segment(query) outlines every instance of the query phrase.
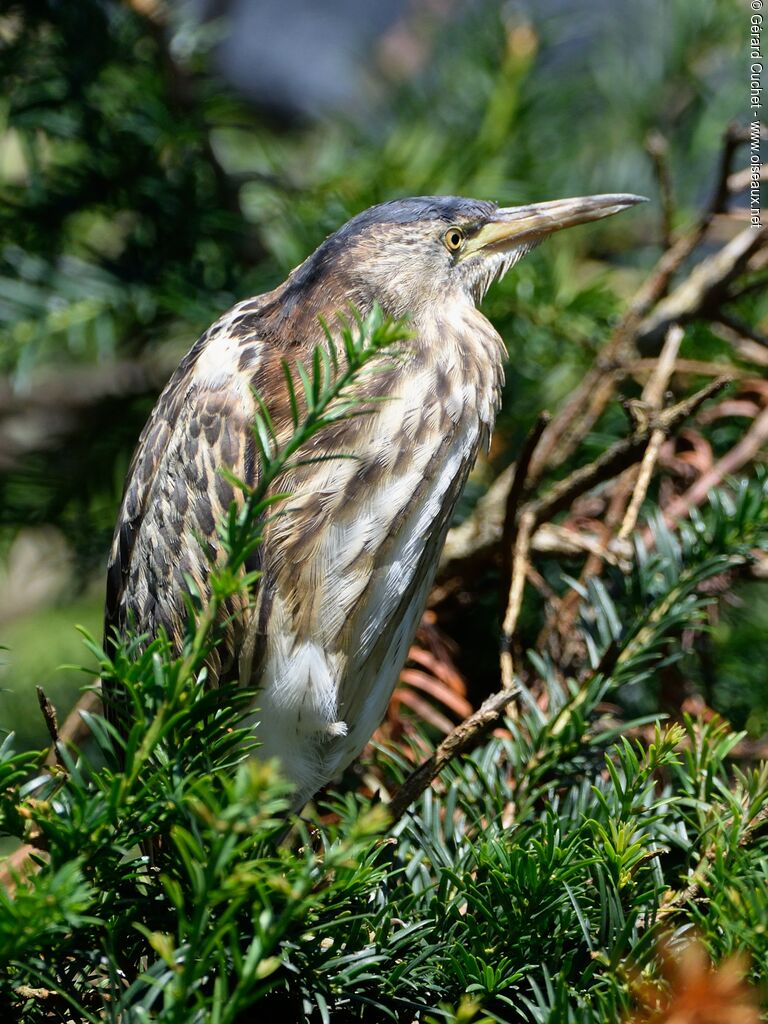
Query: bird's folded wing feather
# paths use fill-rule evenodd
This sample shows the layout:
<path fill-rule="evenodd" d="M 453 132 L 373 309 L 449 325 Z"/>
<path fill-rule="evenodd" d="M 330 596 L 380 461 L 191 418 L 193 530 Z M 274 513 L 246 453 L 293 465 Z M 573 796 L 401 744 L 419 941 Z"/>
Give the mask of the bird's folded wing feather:
<path fill-rule="evenodd" d="M 154 637 L 162 627 L 178 650 L 182 646 L 187 610 L 184 596 L 191 580 L 203 601 L 207 600 L 210 559 L 215 556 L 217 526 L 233 501 L 243 497 L 220 473 L 223 466 L 250 485 L 255 482 L 257 462 L 251 425 L 255 408 L 248 380 L 223 358 L 213 375 L 204 337 L 185 358 L 161 396 L 141 436 L 129 473 L 108 567 L 105 625 L 105 648 L 110 651 L 115 635 L 127 629 Z M 211 668 L 213 676 L 229 670 L 236 649 L 235 622 L 231 623 Z M 229 344 L 221 354 L 234 351 Z"/>

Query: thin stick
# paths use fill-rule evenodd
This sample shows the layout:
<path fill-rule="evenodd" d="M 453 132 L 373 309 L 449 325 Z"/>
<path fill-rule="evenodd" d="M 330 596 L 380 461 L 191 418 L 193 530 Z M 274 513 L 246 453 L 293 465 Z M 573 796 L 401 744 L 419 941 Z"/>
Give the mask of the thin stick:
<path fill-rule="evenodd" d="M 536 527 L 570 505 L 574 499 L 597 485 L 610 479 L 639 460 L 647 445 L 653 430 L 660 429 L 666 434 L 672 433 L 705 402 L 719 393 L 732 382 L 729 377 L 721 377 L 708 384 L 692 396 L 661 412 L 652 422 L 648 429 L 618 441 L 592 463 L 576 470 L 563 480 L 554 485 L 546 496 L 529 504 L 534 512 L 534 520 Z"/>
<path fill-rule="evenodd" d="M 721 362 L 689 359 L 678 359 L 675 368 L 676 376 L 693 375 L 708 377 L 719 377 L 726 371 L 736 379 L 747 375 L 747 371 Z M 657 358 L 640 358 L 627 365 L 627 370 L 632 376 L 639 377 L 655 372 L 658 362 Z M 768 291 L 768 282 L 765 287 Z"/>
<path fill-rule="evenodd" d="M 719 485 L 726 476 L 735 472 L 756 457 L 768 441 L 768 406 L 755 419 L 750 428 L 740 441 L 721 458 L 706 472 L 702 474 L 688 490 L 669 505 L 664 514 L 667 524 L 671 526 L 681 518 L 687 515 L 691 507 L 701 504 L 713 488 Z"/>
<path fill-rule="evenodd" d="M 663 430 L 657 428 L 652 431 L 649 442 L 642 460 L 632 496 L 617 536 L 619 540 L 626 540 L 635 528 L 641 507 L 646 496 L 660 450 L 666 436 Z M 664 394 L 675 367 L 676 360 L 683 337 L 683 329 L 674 324 L 668 331 L 656 368 L 645 387 L 643 397 L 648 406 L 656 410 L 661 409 Z"/>
<path fill-rule="evenodd" d="M 726 129 L 723 138 L 715 187 L 708 208 L 711 216 L 725 211 L 730 191 L 728 182 L 732 172 L 733 159 L 738 146 L 749 142 L 749 135 L 747 129 L 742 125 L 733 121 Z"/>
<path fill-rule="evenodd" d="M 627 361 L 636 356 L 640 324 L 667 292 L 670 282 L 703 239 L 715 215 L 725 209 L 728 197 L 728 181 L 736 148 L 748 139 L 743 127 L 734 123 L 724 133 L 715 185 L 710 201 L 696 223 L 682 235 L 662 254 L 652 272 L 638 290 L 595 364 L 552 421 L 537 451 L 533 467 L 538 473 L 544 465 L 552 469 L 565 461 L 596 422 L 610 399 L 618 382 L 624 376 Z M 669 315 L 667 323 L 678 318 Z"/>
<path fill-rule="evenodd" d="M 38 701 L 51 741 L 51 749 L 54 753 L 56 762 L 61 765 L 62 763 L 58 746 L 59 742 L 58 720 L 56 710 L 54 706 L 47 696 L 42 686 L 36 686 L 36 690 Z"/>
<path fill-rule="evenodd" d="M 665 433 L 659 429 L 653 431 L 640 466 L 632 497 L 617 535 L 618 540 L 626 540 L 632 533 L 636 526 L 639 513 L 646 496 L 661 447 L 665 439 Z"/>
<path fill-rule="evenodd" d="M 541 412 L 527 436 L 522 449 L 515 465 L 513 478 L 507 495 L 501 541 L 502 561 L 500 584 L 500 604 L 507 600 L 511 584 L 513 561 L 513 551 L 516 543 L 517 523 L 517 512 L 525 491 L 531 488 L 536 479 L 530 472 L 531 461 L 541 437 L 551 418 L 549 412 Z"/>
<path fill-rule="evenodd" d="M 660 410 L 663 404 L 666 391 L 671 377 L 675 369 L 677 357 L 684 334 L 683 330 L 679 325 L 675 324 L 668 330 L 662 350 L 658 358 L 656 369 L 647 382 L 642 395 L 644 401 L 655 410 Z"/>
<path fill-rule="evenodd" d="M 668 327 L 675 323 L 683 323 L 704 315 L 710 318 L 718 318 L 724 290 L 745 268 L 750 258 L 768 244 L 768 228 L 756 229 L 750 227 L 744 229 L 723 247 L 700 262 L 668 296 L 659 302 L 638 327 L 635 340 L 638 345 L 664 336 Z"/>
<path fill-rule="evenodd" d="M 760 345 L 768 348 L 768 337 L 757 329 L 738 318 L 724 311 L 719 311 L 717 319 L 721 324 L 737 334 L 747 338 Z M 768 283 L 764 283 L 764 287 L 768 287 Z"/>
<path fill-rule="evenodd" d="M 411 773 L 389 803 L 388 807 L 394 824 L 400 819 L 410 805 L 425 791 L 440 772 L 452 759 L 465 751 L 484 733 L 493 726 L 516 694 L 516 689 L 500 690 L 484 701 L 480 708 L 456 727 L 440 744 L 432 755 Z"/>
<path fill-rule="evenodd" d="M 657 924 L 696 898 L 699 893 L 708 873 L 710 863 L 715 859 L 717 848 L 716 844 L 712 844 L 704 851 L 697 867 L 692 876 L 689 884 L 680 891 L 668 890 L 663 897 L 656 915 Z M 763 805 L 745 827 L 738 839 L 738 846 L 743 848 L 749 845 L 768 822 L 768 805 Z M 734 823 L 732 818 L 726 825 L 724 830 Z"/>
<path fill-rule="evenodd" d="M 90 728 L 82 716 L 81 712 L 98 713 L 102 707 L 102 700 L 98 690 L 88 689 L 83 693 L 65 719 L 58 731 L 58 742 L 53 742 L 47 754 L 45 764 L 50 765 L 59 762 L 59 745 L 79 747 L 90 735 Z"/>
<path fill-rule="evenodd" d="M 516 688 L 512 650 L 512 644 L 522 602 L 527 574 L 529 553 L 534 524 L 534 517 L 531 508 L 526 508 L 521 515 L 516 539 L 512 574 L 507 605 L 502 627 L 502 635 L 500 661 L 501 668 L 502 686 L 505 691 L 512 691 Z"/>

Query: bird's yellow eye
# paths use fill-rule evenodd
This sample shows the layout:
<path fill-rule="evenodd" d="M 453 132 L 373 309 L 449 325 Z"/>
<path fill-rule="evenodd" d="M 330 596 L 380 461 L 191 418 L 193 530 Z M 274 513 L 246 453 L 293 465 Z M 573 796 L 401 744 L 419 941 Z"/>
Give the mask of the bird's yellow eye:
<path fill-rule="evenodd" d="M 455 252 L 460 249 L 464 241 L 464 232 L 459 228 L 454 226 L 448 229 L 444 236 L 444 242 L 446 246 L 450 251 Z"/>

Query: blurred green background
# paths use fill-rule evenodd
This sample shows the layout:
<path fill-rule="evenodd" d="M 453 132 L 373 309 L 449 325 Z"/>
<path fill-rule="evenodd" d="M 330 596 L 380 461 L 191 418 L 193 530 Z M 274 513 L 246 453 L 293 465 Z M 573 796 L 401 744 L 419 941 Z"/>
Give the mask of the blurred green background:
<path fill-rule="evenodd" d="M 642 211 L 557 238 L 530 256 L 491 293 L 484 307 L 512 350 L 503 411 L 490 462 L 479 466 L 460 509 L 464 516 L 497 469 L 508 463 L 538 410 L 557 407 L 593 360 L 624 303 L 663 249 L 662 214 L 647 138 L 654 131 L 666 139 L 676 228 L 688 223 L 710 194 L 724 127 L 746 112 L 745 14 L 730 0 L 624 0 L 499 3 L 441 0 L 323 5 L 284 3 L 24 0 L 5 4 L 0 20 L 0 603 L 0 728 L 17 730 L 21 744 L 43 746 L 46 735 L 33 690 L 40 683 L 64 714 L 85 680 L 79 671 L 57 666 L 87 661 L 74 622 L 100 637 L 103 567 L 131 450 L 155 398 L 179 357 L 205 327 L 233 302 L 271 287 L 349 216 L 375 202 L 407 194 L 456 193 L 513 204 L 592 192 L 632 191 L 654 200 Z M 752 584 L 747 603 L 727 608 L 715 626 L 710 653 L 722 669 L 708 701 L 757 733 L 767 728 L 768 596 Z M 739 364 L 732 348 L 703 324 L 686 337 L 682 356 Z M 577 458 L 585 459 L 627 428 L 619 410 L 610 412 Z M 707 440 L 716 454 L 731 445 L 744 425 L 736 418 L 714 427 Z M 743 313 L 756 323 L 768 315 L 766 298 L 756 293 Z"/>

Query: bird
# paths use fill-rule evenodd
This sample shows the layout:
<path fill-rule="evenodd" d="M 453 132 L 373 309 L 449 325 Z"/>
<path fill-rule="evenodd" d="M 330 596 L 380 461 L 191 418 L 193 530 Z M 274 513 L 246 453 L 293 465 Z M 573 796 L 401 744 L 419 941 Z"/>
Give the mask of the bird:
<path fill-rule="evenodd" d="M 181 650 L 190 604 L 184 599 L 191 582 L 204 600 L 210 567 L 221 554 L 217 523 L 242 496 L 231 476 L 254 487 L 261 469 L 252 428 L 258 395 L 272 417 L 278 437 L 290 437 L 292 419 L 283 365 L 307 364 L 342 312 L 353 306 L 363 316 L 378 306 L 388 317 L 407 320 L 411 334 L 398 358 L 379 373 L 362 376 L 355 384 L 358 399 L 380 398 L 360 417 L 345 418 L 320 432 L 313 440 L 312 458 L 279 480 L 279 490 L 289 494 L 281 514 L 270 516 L 252 566 L 259 570 L 253 594 L 229 608 L 225 636 L 209 669 L 211 686 L 229 679 L 258 688 L 255 733 L 258 758 L 276 758 L 293 786 L 298 809 L 356 758 L 382 720 L 423 611 L 456 503 L 479 451 L 488 445 L 501 398 L 507 352 L 501 336 L 477 307 L 491 284 L 545 237 L 559 230 L 610 216 L 645 200 L 632 194 L 602 194 L 504 208 L 494 202 L 447 195 L 394 199 L 364 210 L 331 235 L 273 291 L 238 302 L 205 331 L 180 362 L 150 415 L 130 464 L 108 564 L 104 645 L 109 651 L 128 630 L 151 639 L 163 631 L 177 651 Z"/>

